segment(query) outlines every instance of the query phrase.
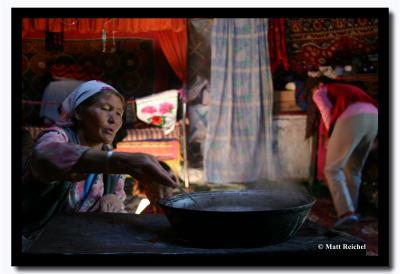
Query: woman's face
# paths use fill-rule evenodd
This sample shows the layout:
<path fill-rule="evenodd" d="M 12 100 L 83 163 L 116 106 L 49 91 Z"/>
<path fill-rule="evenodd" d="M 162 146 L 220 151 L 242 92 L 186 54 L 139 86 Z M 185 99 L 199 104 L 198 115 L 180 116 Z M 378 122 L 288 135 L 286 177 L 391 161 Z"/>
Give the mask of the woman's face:
<path fill-rule="evenodd" d="M 114 139 L 116 134 L 122 125 L 123 108 L 123 104 L 120 98 L 116 95 L 112 93 L 107 93 L 99 97 L 94 103 L 79 113 L 79 127 L 78 132 L 83 133 L 84 142 L 89 146 L 96 146 L 102 144 L 110 144 Z"/>

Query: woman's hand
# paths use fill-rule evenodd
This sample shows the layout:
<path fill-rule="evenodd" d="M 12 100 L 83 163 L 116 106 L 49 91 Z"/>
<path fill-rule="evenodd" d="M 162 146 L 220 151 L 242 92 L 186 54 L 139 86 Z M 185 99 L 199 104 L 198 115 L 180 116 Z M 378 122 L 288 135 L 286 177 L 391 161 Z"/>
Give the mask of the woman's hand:
<path fill-rule="evenodd" d="M 121 213 L 125 212 L 123 201 L 120 200 L 117 195 L 113 194 L 107 194 L 99 199 L 96 203 L 90 210 L 91 212 L 96 211 L 114 213 Z"/>
<path fill-rule="evenodd" d="M 112 157 L 112 165 L 115 166 L 112 170 L 119 170 L 118 174 L 119 173 L 132 175 L 132 177 L 141 182 L 151 182 L 168 187 L 173 188 L 177 187 L 177 183 L 173 176 L 167 170 L 163 168 L 158 160 L 154 156 L 146 154 L 140 153 L 115 153 Z"/>
<path fill-rule="evenodd" d="M 157 202 L 161 199 L 165 197 L 169 197 L 172 196 L 172 189 L 169 187 L 164 186 L 152 181 L 146 181 L 142 182 L 139 182 L 143 184 L 143 189 L 146 196 L 149 200 L 151 205 L 158 207 Z"/>
<path fill-rule="evenodd" d="M 161 198 L 168 197 L 172 196 L 172 190 L 171 188 L 164 185 L 159 184 L 156 182 L 152 180 L 146 181 L 147 180 L 143 180 L 138 182 L 143 190 L 146 196 L 149 200 L 151 205 L 156 208 L 158 208 L 158 203 L 157 203 Z M 162 162 L 158 162 L 163 169 L 169 174 L 170 178 L 171 178 L 178 184 L 177 178 L 174 173 L 171 169 L 166 163 Z"/>

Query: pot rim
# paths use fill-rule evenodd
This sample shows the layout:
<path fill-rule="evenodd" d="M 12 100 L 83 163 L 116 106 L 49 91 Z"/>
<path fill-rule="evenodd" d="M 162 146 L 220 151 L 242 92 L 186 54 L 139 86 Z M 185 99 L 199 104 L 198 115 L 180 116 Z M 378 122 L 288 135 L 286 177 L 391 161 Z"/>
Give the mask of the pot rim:
<path fill-rule="evenodd" d="M 301 205 L 288 207 L 279 209 L 253 210 L 247 211 L 220 211 L 216 210 L 210 211 L 194 208 L 189 208 L 175 207 L 170 205 L 177 201 L 184 199 L 188 199 L 187 195 L 183 194 L 178 194 L 170 197 L 166 197 L 159 200 L 158 203 L 162 208 L 166 208 L 174 210 L 195 212 L 210 213 L 238 214 L 259 213 L 263 212 L 274 213 L 295 212 L 304 210 L 310 208 L 315 204 L 316 200 L 314 197 L 307 193 L 303 193 L 306 203 Z M 193 192 L 189 194 L 195 198 L 196 196 L 211 195 L 230 194 L 247 192 L 245 193 L 249 194 L 255 193 L 253 194 L 271 193 L 290 193 L 290 191 L 284 190 L 278 190 L 256 189 L 249 190 L 231 190 L 205 191 Z"/>

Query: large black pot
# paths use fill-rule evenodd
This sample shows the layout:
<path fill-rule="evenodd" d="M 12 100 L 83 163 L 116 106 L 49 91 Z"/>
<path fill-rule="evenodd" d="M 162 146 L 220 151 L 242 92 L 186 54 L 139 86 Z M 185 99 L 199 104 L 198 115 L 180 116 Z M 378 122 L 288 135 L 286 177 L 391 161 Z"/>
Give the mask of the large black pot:
<path fill-rule="evenodd" d="M 311 208 L 315 202 L 314 198 L 306 194 L 287 191 L 255 190 L 199 192 L 190 193 L 198 205 L 186 196 L 181 194 L 168 198 L 161 199 L 159 202 L 172 226 L 182 238 L 191 243 L 209 246 L 256 246 L 273 244 L 285 241 L 294 236 L 306 219 Z"/>

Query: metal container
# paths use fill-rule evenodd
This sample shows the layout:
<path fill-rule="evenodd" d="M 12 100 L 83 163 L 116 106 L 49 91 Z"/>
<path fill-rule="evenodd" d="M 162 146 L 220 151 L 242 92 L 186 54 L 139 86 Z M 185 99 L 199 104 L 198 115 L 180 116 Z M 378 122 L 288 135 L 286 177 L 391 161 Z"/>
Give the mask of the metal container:
<path fill-rule="evenodd" d="M 288 191 L 256 190 L 236 190 L 232 191 L 197 192 L 191 193 L 192 197 L 199 204 L 197 205 L 185 195 L 178 195 L 160 200 L 159 202 L 172 226 L 182 238 L 188 242 L 208 246 L 241 246 L 247 246 L 268 245 L 286 241 L 295 235 L 306 219 L 311 208 L 315 204 L 315 199 L 307 194 Z"/>

